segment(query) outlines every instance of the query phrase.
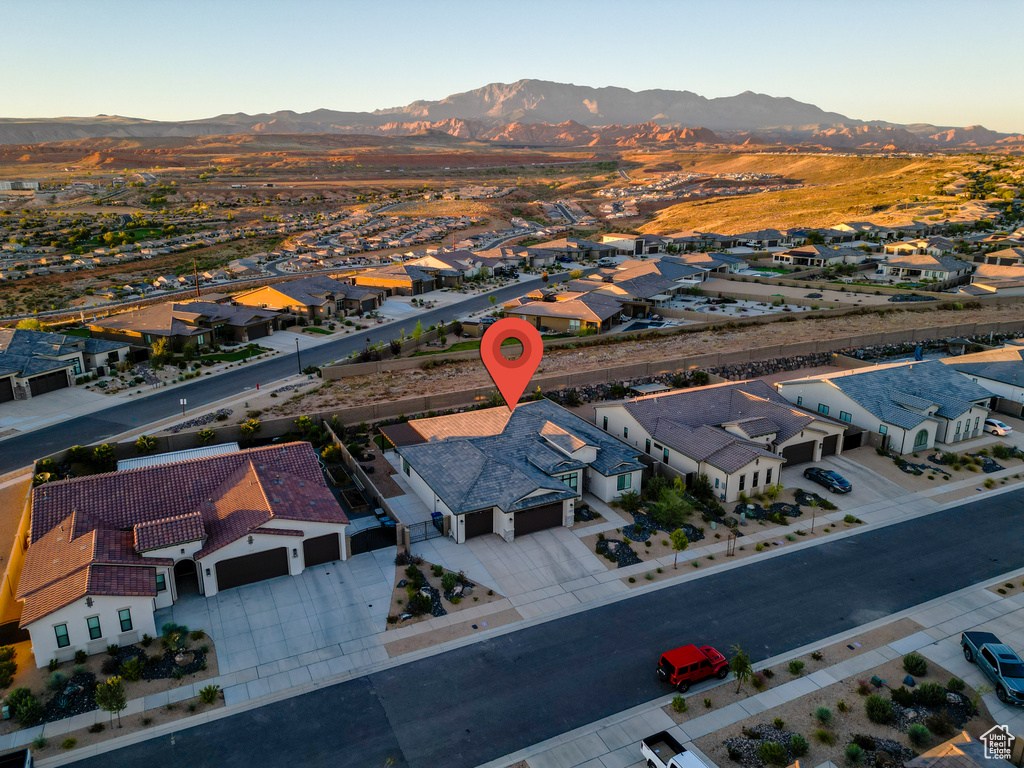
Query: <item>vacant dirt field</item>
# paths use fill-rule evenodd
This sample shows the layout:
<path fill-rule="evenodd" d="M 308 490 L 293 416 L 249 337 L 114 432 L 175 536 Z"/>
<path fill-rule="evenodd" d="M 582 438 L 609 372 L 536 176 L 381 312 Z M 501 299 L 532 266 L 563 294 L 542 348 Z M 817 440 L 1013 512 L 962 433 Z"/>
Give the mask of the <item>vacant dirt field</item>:
<path fill-rule="evenodd" d="M 576 349 L 560 348 L 547 350 L 538 371 L 539 375 L 592 370 L 643 361 L 657 361 L 685 356 L 734 351 L 789 342 L 838 338 L 846 336 L 965 323 L 1024 319 L 1023 304 L 985 310 L 912 312 L 896 311 L 881 316 L 874 314 L 832 318 L 802 320 L 797 323 L 779 323 L 715 332 L 709 331 Z M 437 393 L 486 386 L 491 379 L 479 361 L 465 361 L 428 370 L 418 369 L 355 377 L 328 382 L 304 395 L 291 398 L 262 396 L 251 407 L 262 409 L 270 416 L 283 416 L 394 400 L 430 392 Z"/>

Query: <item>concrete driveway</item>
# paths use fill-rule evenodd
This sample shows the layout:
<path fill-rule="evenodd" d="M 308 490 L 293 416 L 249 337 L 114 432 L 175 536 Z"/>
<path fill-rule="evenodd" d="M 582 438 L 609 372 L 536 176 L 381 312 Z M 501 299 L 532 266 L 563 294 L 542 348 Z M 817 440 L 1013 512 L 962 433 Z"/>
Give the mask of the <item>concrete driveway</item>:
<path fill-rule="evenodd" d="M 787 488 L 798 487 L 817 494 L 837 504 L 841 509 L 859 507 L 904 496 L 911 492 L 844 455 L 824 457 L 820 462 L 807 463 L 783 468 L 781 482 Z M 853 490 L 848 494 L 835 494 L 817 483 L 804 479 L 802 474 L 805 469 L 812 466 L 826 468 L 837 472 L 852 484 Z M 873 450 L 873 448 L 862 447 L 850 452 Z"/>
<path fill-rule="evenodd" d="M 170 608 L 156 612 L 157 628 L 170 621 L 206 631 L 216 646 L 220 676 L 239 673 L 239 681 L 246 679 L 248 698 L 329 676 L 388 658 L 379 640 L 385 628 L 395 576 L 394 546 L 350 558 L 346 561 L 307 568 L 300 576 L 284 576 L 220 592 L 211 598 L 196 595 L 184 596 Z"/>

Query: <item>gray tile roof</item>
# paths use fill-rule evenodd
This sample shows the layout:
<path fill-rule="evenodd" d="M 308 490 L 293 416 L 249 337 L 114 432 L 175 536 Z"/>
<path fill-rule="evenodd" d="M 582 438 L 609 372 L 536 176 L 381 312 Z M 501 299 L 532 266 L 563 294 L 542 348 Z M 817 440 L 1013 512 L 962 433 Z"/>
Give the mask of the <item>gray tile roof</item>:
<path fill-rule="evenodd" d="M 297 280 L 274 284 L 273 289 L 306 306 L 320 306 L 328 301 L 328 296 L 333 296 L 335 301 L 343 298 L 360 299 L 371 293 L 379 293 L 380 291 L 362 286 L 357 286 L 330 278 L 324 275 L 317 275 Z"/>
<path fill-rule="evenodd" d="M 14 374 L 22 378 L 33 376 L 42 373 L 49 372 L 64 368 L 71 368 L 74 364 L 74 360 L 59 360 L 6 353 L 0 353 L 0 375 L 4 376 Z"/>
<path fill-rule="evenodd" d="M 776 433 L 775 442 L 782 443 L 813 424 L 817 417 L 795 407 L 768 385 L 760 381 L 750 381 L 652 395 L 625 401 L 622 405 L 653 438 L 695 461 L 705 461 L 727 472 L 738 470 L 759 456 L 779 458 L 758 444 L 726 431 L 722 426 L 734 424 L 749 437 L 760 437 Z"/>
<path fill-rule="evenodd" d="M 643 469 L 637 451 L 572 413 L 547 400 L 519 404 L 510 416 L 504 407 L 423 420 L 426 435 L 441 436 L 426 443 L 398 447 L 398 452 L 416 471 L 449 508 L 457 514 L 493 507 L 510 512 L 573 497 L 577 495 L 563 483 L 549 476 L 582 468 L 587 463 L 562 451 L 568 449 L 571 453 L 587 446 L 596 446 L 596 458 L 588 465 L 605 476 Z M 412 421 L 408 424 L 416 430 L 418 422 Z M 443 423 L 450 419 L 451 430 Z"/>
<path fill-rule="evenodd" d="M 849 397 L 885 422 L 905 428 L 914 428 L 927 418 L 913 409 L 924 409 L 934 404 L 939 406 L 936 414 L 944 418 L 956 418 L 969 410 L 974 402 L 986 401 L 992 397 L 992 393 L 937 360 L 885 367 L 865 369 L 849 374 L 827 377 L 829 381 Z"/>
<path fill-rule="evenodd" d="M 29 356 L 56 356 L 79 352 L 90 354 L 98 354 L 128 348 L 129 344 L 62 334 L 19 329 L 0 329 L 0 351 L 16 355 Z"/>
<path fill-rule="evenodd" d="M 1009 359 L 959 363 L 947 360 L 946 366 L 967 375 L 1016 386 L 1024 385 L 1024 350 L 1012 350 L 1013 356 Z"/>

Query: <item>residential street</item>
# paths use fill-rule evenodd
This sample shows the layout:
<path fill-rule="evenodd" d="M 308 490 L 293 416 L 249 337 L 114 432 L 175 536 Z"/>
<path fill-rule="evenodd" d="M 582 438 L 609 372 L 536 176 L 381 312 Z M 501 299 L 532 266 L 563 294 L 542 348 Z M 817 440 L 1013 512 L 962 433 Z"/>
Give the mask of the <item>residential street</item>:
<path fill-rule="evenodd" d="M 190 411 L 209 406 L 224 398 L 236 395 L 259 382 L 263 387 L 298 372 L 295 355 L 285 355 L 254 363 L 212 377 L 205 377 L 154 393 L 138 400 L 110 407 L 91 415 L 56 424 L 4 440 L 0 452 L 0 474 L 24 467 L 37 458 L 77 444 L 87 445 L 180 413 L 180 398 L 187 398 Z M 388 341 L 397 333 L 394 324 L 385 324 L 302 351 L 302 366 L 321 365 L 347 357 L 351 352 L 364 349 L 367 337 L 374 343 Z M 492 292 L 415 315 L 425 327 L 491 306 L 488 297 L 494 295 L 499 303 L 527 292 L 541 282 L 539 277 L 535 280 L 518 282 Z M 561 279 L 562 275 L 552 273 L 551 280 Z M 59 394 L 49 396 L 59 398 Z"/>
<path fill-rule="evenodd" d="M 836 540 L 519 630 L 439 655 L 386 670 L 80 762 L 84 766 L 250 766 L 255 758 L 264 766 L 475 766 L 671 692 L 654 677 L 655 660 L 661 651 L 688 642 L 709 643 L 724 651 L 739 643 L 756 661 L 883 617 L 1024 565 L 1024 550 L 1004 544 L 1024 539 L 1024 491 L 1013 491 L 901 523 Z"/>

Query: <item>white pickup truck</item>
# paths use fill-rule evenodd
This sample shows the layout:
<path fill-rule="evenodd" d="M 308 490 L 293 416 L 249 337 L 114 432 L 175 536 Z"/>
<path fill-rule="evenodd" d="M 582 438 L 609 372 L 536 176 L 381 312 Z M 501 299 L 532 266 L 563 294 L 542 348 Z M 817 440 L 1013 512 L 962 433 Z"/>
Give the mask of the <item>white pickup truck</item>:
<path fill-rule="evenodd" d="M 663 731 L 641 740 L 641 752 L 647 763 L 648 768 L 709 768 L 696 754 L 686 750 L 675 738 L 673 738 L 667 731 Z"/>

